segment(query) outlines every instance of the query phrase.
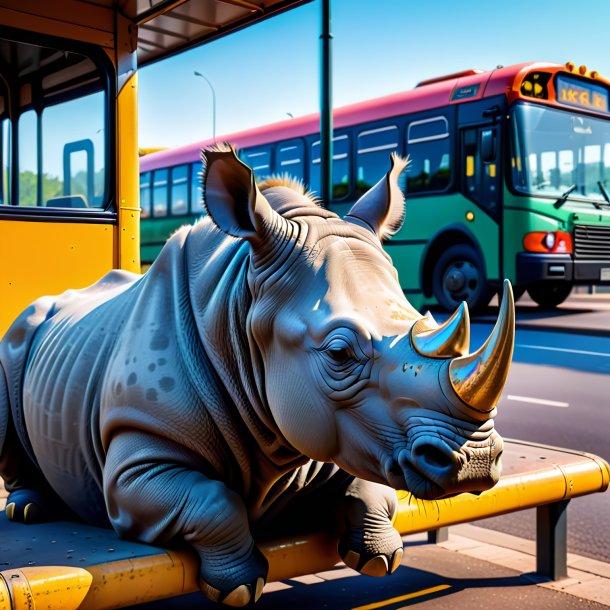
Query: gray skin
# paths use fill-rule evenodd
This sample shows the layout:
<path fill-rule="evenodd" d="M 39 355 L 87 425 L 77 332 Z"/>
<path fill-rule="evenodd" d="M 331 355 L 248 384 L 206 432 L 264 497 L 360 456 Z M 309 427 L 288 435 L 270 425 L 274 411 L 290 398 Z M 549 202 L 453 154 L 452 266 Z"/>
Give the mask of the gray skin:
<path fill-rule="evenodd" d="M 298 184 L 270 181 L 257 187 L 252 172 L 228 147 L 204 152 L 204 184 L 207 218 L 174 234 L 148 272 L 141 276 L 115 270 L 89 288 L 37 300 L 12 325 L 0 345 L 0 472 L 9 490 L 10 517 L 25 521 L 62 515 L 58 497 L 79 517 L 93 524 L 110 525 L 123 537 L 158 544 L 185 542 L 201 557 L 201 588 L 209 598 L 237 607 L 259 598 L 268 568 L 253 539 L 286 532 L 307 514 L 311 527 L 334 527 L 341 534 L 339 552 L 353 568 L 377 576 L 394 570 L 402 552 L 401 538 L 391 525 L 396 509 L 395 489 L 407 489 L 423 499 L 490 488 L 498 479 L 502 442 L 489 415 L 473 417 L 447 382 L 450 359 L 423 357 L 414 349 L 409 332 L 421 315 L 406 301 L 381 240 L 401 227 L 405 202 L 396 181 L 406 163 L 394 157 L 390 173 L 358 201 L 344 220 L 318 206 Z"/>

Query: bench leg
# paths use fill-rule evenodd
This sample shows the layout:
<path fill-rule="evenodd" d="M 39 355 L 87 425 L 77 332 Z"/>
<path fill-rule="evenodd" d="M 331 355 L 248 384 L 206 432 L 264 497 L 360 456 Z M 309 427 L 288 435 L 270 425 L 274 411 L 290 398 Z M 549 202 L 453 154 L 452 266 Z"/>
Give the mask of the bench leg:
<path fill-rule="evenodd" d="M 437 529 L 428 531 L 427 536 L 428 543 L 436 543 L 447 542 L 449 537 L 449 532 L 448 527 L 442 527 Z"/>
<path fill-rule="evenodd" d="M 537 565 L 537 573 L 554 580 L 567 576 L 567 506 L 570 500 L 565 500 L 554 503 L 537 507 L 537 534 L 536 543 Z"/>

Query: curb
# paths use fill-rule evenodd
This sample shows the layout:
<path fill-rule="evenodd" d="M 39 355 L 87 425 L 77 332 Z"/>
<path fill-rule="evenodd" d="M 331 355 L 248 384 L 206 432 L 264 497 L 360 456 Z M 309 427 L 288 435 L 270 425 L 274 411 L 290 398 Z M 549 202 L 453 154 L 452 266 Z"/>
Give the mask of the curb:
<path fill-rule="evenodd" d="M 536 564 L 536 542 L 507 534 L 469 524 L 462 524 L 449 528 L 449 541 L 437 544 L 442 548 L 515 570 L 525 574 L 534 585 L 561 592 L 610 607 L 610 564 L 570 553 L 568 553 L 568 578 L 556 581 L 550 581 L 535 574 Z"/>

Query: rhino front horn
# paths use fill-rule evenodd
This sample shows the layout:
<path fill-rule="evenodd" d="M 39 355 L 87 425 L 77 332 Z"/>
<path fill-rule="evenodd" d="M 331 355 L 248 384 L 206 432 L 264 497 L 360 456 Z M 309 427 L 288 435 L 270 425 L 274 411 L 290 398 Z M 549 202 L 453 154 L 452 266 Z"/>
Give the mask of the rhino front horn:
<path fill-rule="evenodd" d="M 470 329 L 469 314 L 467 305 L 464 301 L 449 319 L 439 327 L 430 316 L 426 316 L 415 323 L 411 332 L 412 343 L 415 349 L 420 355 L 435 358 L 450 358 L 467 354 L 469 350 L 470 338 Z"/>
<path fill-rule="evenodd" d="M 451 385 L 460 399 L 474 409 L 483 412 L 490 412 L 495 407 L 503 389 L 508 373 L 513 351 L 515 326 L 514 299 L 510 282 L 505 279 L 503 287 L 503 296 L 496 324 L 491 334 L 483 346 L 474 353 L 451 360 L 449 370 Z"/>

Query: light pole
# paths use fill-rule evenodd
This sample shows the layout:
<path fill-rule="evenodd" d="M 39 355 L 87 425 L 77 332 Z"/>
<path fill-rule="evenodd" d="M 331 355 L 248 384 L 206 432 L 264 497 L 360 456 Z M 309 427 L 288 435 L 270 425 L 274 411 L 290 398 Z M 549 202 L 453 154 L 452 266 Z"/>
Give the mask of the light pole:
<path fill-rule="evenodd" d="M 208 78 L 198 71 L 194 71 L 194 75 L 200 77 L 207 83 L 210 88 L 212 95 L 212 104 L 213 126 L 213 137 L 214 143 L 216 138 L 216 97 L 215 90 Z"/>

